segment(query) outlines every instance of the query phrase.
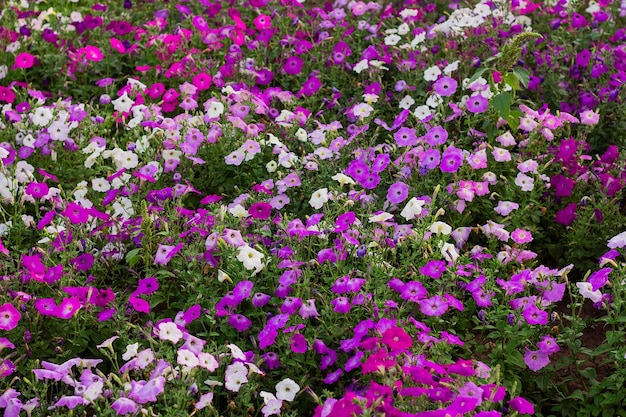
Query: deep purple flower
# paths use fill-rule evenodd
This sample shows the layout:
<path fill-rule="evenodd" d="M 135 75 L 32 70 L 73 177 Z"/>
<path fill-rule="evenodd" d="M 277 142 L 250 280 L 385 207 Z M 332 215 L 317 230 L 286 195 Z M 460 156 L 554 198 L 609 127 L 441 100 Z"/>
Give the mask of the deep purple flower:
<path fill-rule="evenodd" d="M 86 253 L 78 256 L 69 261 L 74 266 L 77 271 L 85 271 L 91 269 L 94 262 L 94 256 L 90 253 Z"/>
<path fill-rule="evenodd" d="M 268 352 L 262 355 L 262 356 L 264 363 L 270 371 L 276 369 L 280 367 L 280 363 L 279 358 L 277 354 L 273 352 Z"/>
<path fill-rule="evenodd" d="M 565 176 L 561 174 L 552 177 L 550 182 L 555 191 L 555 197 L 566 197 L 570 196 L 572 192 L 575 185 L 575 181 L 571 178 Z"/>
<path fill-rule="evenodd" d="M 577 203 L 570 203 L 563 209 L 559 210 L 556 214 L 554 221 L 560 224 L 567 226 L 571 224 L 574 220 L 576 215 Z"/>

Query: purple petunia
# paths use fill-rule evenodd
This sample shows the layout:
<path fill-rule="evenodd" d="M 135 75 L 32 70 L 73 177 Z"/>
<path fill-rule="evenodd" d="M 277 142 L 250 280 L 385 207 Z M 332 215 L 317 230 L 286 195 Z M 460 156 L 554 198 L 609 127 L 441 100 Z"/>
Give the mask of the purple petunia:
<path fill-rule="evenodd" d="M 453 95 L 456 91 L 458 85 L 457 81 L 452 78 L 447 76 L 443 76 L 436 81 L 433 86 L 434 91 L 441 96 L 446 97 Z"/>
<path fill-rule="evenodd" d="M 467 100 L 466 105 L 468 111 L 472 113 L 482 113 L 486 111 L 489 103 L 487 99 L 479 94 L 477 94 L 472 96 Z"/>
<path fill-rule="evenodd" d="M 408 185 L 400 181 L 398 181 L 389 187 L 387 195 L 387 200 L 394 204 L 399 204 L 405 200 L 408 197 L 409 189 Z"/>

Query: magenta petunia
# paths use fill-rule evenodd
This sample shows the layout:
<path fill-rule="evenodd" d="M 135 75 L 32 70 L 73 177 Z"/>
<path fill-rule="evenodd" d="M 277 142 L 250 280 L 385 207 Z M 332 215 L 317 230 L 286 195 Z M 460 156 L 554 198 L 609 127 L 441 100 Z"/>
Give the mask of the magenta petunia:
<path fill-rule="evenodd" d="M 439 260 L 431 260 L 419 269 L 420 273 L 424 275 L 438 280 L 446 269 L 446 265 L 445 261 Z"/>
<path fill-rule="evenodd" d="M 25 190 L 26 194 L 31 196 L 34 198 L 40 198 L 45 196 L 48 194 L 49 188 L 44 182 L 32 182 L 28 184 Z"/>
<path fill-rule="evenodd" d="M 540 350 L 536 351 L 532 351 L 527 348 L 524 356 L 524 360 L 526 364 L 529 368 L 535 372 L 543 368 L 548 365 L 550 361 L 547 353 Z"/>
<path fill-rule="evenodd" d="M 26 69 L 30 68 L 35 64 L 36 60 L 36 59 L 32 54 L 25 52 L 20 52 L 15 58 L 15 62 L 12 68 L 13 69 L 17 68 L 20 69 Z"/>
<path fill-rule="evenodd" d="M 300 74 L 304 65 L 304 61 L 300 57 L 296 56 L 288 57 L 284 62 L 283 67 L 284 74 L 292 75 L 296 75 Z"/>
<path fill-rule="evenodd" d="M 448 132 L 443 127 L 439 126 L 435 126 L 429 129 L 425 136 L 425 140 L 426 140 L 428 144 L 434 147 L 435 146 L 443 145 L 446 141 L 448 137 Z"/>
<path fill-rule="evenodd" d="M 137 295 L 144 295 L 151 294 L 158 290 L 159 286 L 157 278 L 153 277 L 147 277 L 139 280 L 138 283 L 137 290 L 132 294 Z"/>
<path fill-rule="evenodd" d="M 508 402 L 510 408 L 516 411 L 521 414 L 535 414 L 534 406 L 530 402 L 525 399 L 521 397 L 515 397 Z"/>
<path fill-rule="evenodd" d="M 522 314 L 527 323 L 532 325 L 536 324 L 543 325 L 547 324 L 548 314 L 546 311 L 540 309 L 534 304 L 530 304 L 523 310 Z"/>
<path fill-rule="evenodd" d="M 338 297 L 332 300 L 331 301 L 331 307 L 332 305 L 334 311 L 343 314 L 345 314 L 349 312 L 351 308 L 351 306 L 350 302 L 348 298 L 341 296 L 343 297 Z"/>
<path fill-rule="evenodd" d="M 66 208 L 61 214 L 68 218 L 72 224 L 82 224 L 87 222 L 89 218 L 88 210 L 84 208 L 77 203 L 69 203 Z"/>
<path fill-rule="evenodd" d="M 528 243 L 532 241 L 533 239 L 531 232 L 523 229 L 517 228 L 511 233 L 511 238 L 515 243 L 520 244 Z"/>
<path fill-rule="evenodd" d="M 406 127 L 402 127 L 394 133 L 394 139 L 397 145 L 404 147 L 415 146 L 418 142 L 418 140 L 415 129 L 410 128 Z"/>
<path fill-rule="evenodd" d="M 64 298 L 57 308 L 56 313 L 56 317 L 64 319 L 68 319 L 73 317 L 76 313 L 82 306 L 80 301 L 75 297 L 71 297 L 67 298 Z"/>
<path fill-rule="evenodd" d="M 39 314 L 46 316 L 56 316 L 58 308 L 54 299 L 52 298 L 42 298 L 35 300 L 34 305 Z"/>
<path fill-rule="evenodd" d="M 550 354 L 558 352 L 560 349 L 556 341 L 553 337 L 549 335 L 545 335 L 540 342 L 537 343 L 537 347 L 541 350 L 540 351 L 545 353 L 549 355 Z"/>
<path fill-rule="evenodd" d="M 308 349 L 308 344 L 305 338 L 302 334 L 294 334 L 291 338 L 291 342 L 290 346 L 292 351 L 295 353 L 301 353 L 301 354 L 305 353 Z"/>
<path fill-rule="evenodd" d="M 248 210 L 249 215 L 255 219 L 264 220 L 270 217 L 272 208 L 271 204 L 264 202 L 256 202 L 251 205 Z"/>
<path fill-rule="evenodd" d="M 386 345 L 392 350 L 405 350 L 410 348 L 413 343 L 413 339 L 402 328 L 398 327 L 391 327 L 383 332 L 382 337 L 382 342 Z"/>
<path fill-rule="evenodd" d="M 0 330 L 10 331 L 15 328 L 18 324 L 20 320 L 21 316 L 20 312 L 10 303 L 6 303 L 0 307 Z"/>

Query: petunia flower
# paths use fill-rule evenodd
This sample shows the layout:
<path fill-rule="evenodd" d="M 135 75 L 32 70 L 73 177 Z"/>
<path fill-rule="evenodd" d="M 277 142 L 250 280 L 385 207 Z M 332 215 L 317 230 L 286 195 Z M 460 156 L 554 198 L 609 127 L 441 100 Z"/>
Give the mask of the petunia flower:
<path fill-rule="evenodd" d="M 116 415 L 125 415 L 134 413 L 138 410 L 139 406 L 131 399 L 123 397 L 119 398 L 111 404 L 111 408 L 116 412 Z"/>
<path fill-rule="evenodd" d="M 161 322 L 157 327 L 157 334 L 160 340 L 166 340 L 170 341 L 175 344 L 177 344 L 183 336 L 183 333 L 174 322 Z"/>
<path fill-rule="evenodd" d="M 533 405 L 522 397 L 515 397 L 508 402 L 510 408 L 516 411 L 521 414 L 527 414 L 531 415 L 535 413 Z"/>
<path fill-rule="evenodd" d="M 281 381 L 277 383 L 275 387 L 276 391 L 276 397 L 277 399 L 290 402 L 294 400 L 296 396 L 300 389 L 300 386 L 296 382 L 289 378 L 286 378 Z"/>
<path fill-rule="evenodd" d="M 0 307 L 0 330 L 10 331 L 15 328 L 18 324 L 20 320 L 21 316 L 20 312 L 10 303 L 6 303 Z"/>
<path fill-rule="evenodd" d="M 167 265 L 172 258 L 182 249 L 184 244 L 182 242 L 175 246 L 159 244 L 157 251 L 154 258 L 154 264 Z"/>
<path fill-rule="evenodd" d="M 253 275 L 261 271 L 265 266 L 263 262 L 264 254 L 249 246 L 246 244 L 238 248 L 237 259 L 242 262 L 245 269 L 250 270 L 254 270 Z"/>
<path fill-rule="evenodd" d="M 626 246 L 626 231 L 625 231 L 616 235 L 610 239 L 608 240 L 607 245 L 610 249 L 613 249 L 622 248 Z"/>
<path fill-rule="evenodd" d="M 382 338 L 382 342 L 386 345 L 393 350 L 404 350 L 408 349 L 412 346 L 413 342 L 412 338 L 400 327 L 393 327 L 388 329 L 383 333 Z"/>
<path fill-rule="evenodd" d="M 326 188 L 321 188 L 313 193 L 310 200 L 309 199 L 309 204 L 314 208 L 319 210 L 329 199 L 328 193 L 328 189 Z"/>

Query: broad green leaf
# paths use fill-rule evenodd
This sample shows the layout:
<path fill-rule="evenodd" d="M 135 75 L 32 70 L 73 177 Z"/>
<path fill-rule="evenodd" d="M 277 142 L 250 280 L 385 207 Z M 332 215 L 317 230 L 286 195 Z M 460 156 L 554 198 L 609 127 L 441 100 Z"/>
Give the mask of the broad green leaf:
<path fill-rule="evenodd" d="M 491 101 L 491 105 L 498 111 L 500 117 L 507 120 L 510 113 L 510 108 L 512 99 L 509 92 L 502 92 L 493 97 Z"/>
<path fill-rule="evenodd" d="M 513 89 L 515 90 L 519 90 L 521 89 L 520 85 L 520 81 L 517 76 L 513 73 L 508 73 L 503 76 L 504 83 L 508 85 Z"/>
<path fill-rule="evenodd" d="M 525 68 L 519 67 L 513 68 L 513 72 L 521 84 L 526 88 L 528 87 L 529 79 L 529 73 Z"/>

